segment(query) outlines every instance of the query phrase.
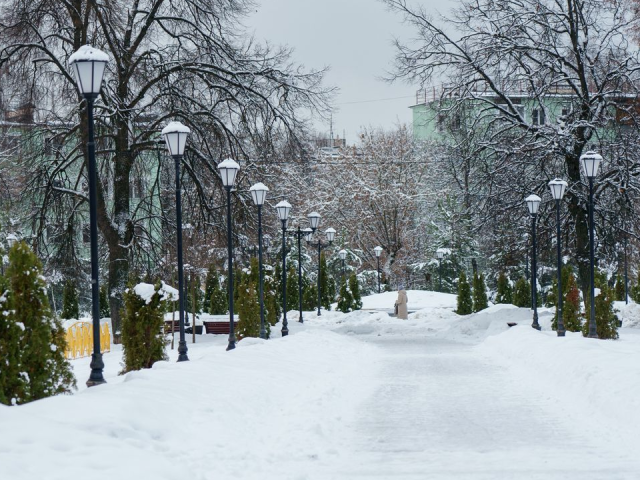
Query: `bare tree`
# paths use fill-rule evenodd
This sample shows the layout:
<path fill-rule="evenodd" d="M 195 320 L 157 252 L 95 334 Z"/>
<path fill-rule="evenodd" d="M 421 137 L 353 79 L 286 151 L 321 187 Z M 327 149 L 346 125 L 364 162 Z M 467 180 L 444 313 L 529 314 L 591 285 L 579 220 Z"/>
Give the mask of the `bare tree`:
<path fill-rule="evenodd" d="M 163 153 L 158 154 L 158 133 L 164 123 L 174 119 L 190 125 L 193 133 L 184 163 L 184 168 L 194 212 L 189 221 L 208 223 L 221 206 L 218 192 L 220 184 L 215 165 L 224 154 L 247 159 L 260 145 L 264 159 L 275 138 L 282 135 L 295 139 L 304 126 L 299 115 L 300 110 L 323 111 L 328 91 L 320 86 L 323 71 L 307 71 L 291 62 L 289 49 L 260 44 L 247 35 L 240 22 L 251 6 L 250 0 L 110 0 L 98 3 L 92 0 L 16 1 L 5 1 L 0 11 L 0 68 L 8 72 L 3 80 L 11 81 L 26 68 L 34 79 L 27 89 L 46 131 L 66 147 L 53 157 L 34 156 L 28 160 L 33 174 L 29 189 L 37 201 L 36 226 L 41 237 L 59 195 L 73 198 L 78 210 L 86 209 L 86 196 L 82 190 L 86 161 L 84 150 L 84 111 L 66 62 L 70 54 L 87 42 L 108 52 L 111 58 L 101 99 L 96 108 L 99 159 L 98 224 L 106 248 L 111 309 L 115 330 L 119 329 L 121 294 L 126 285 L 136 245 L 144 250 L 154 238 L 139 229 L 151 217 L 167 227 L 171 221 L 164 214 L 169 202 L 161 202 L 159 210 L 154 202 L 143 199 L 132 205 L 131 188 L 139 174 L 152 179 L 157 194 L 161 175 L 147 170 L 157 154 L 161 163 L 168 161 Z"/>
<path fill-rule="evenodd" d="M 626 1 L 568 0 L 559 1 L 523 0 L 462 0 L 451 16 L 434 19 L 424 7 L 413 7 L 407 0 L 383 0 L 391 9 L 400 13 L 417 34 L 417 39 L 409 43 L 398 42 L 395 70 L 391 80 L 405 80 L 422 86 L 444 83 L 440 97 L 440 110 L 454 114 L 467 108 L 466 128 L 474 132 L 471 148 L 459 149 L 464 155 L 459 162 L 471 162 L 474 167 L 475 210 L 483 213 L 485 222 L 522 210 L 522 198 L 532 192 L 547 192 L 546 182 L 557 175 L 569 180 L 567 225 L 572 229 L 581 285 L 584 290 L 588 284 L 588 237 L 586 188 L 580 174 L 579 158 L 588 148 L 600 150 L 607 160 L 598 179 L 596 196 L 600 217 L 606 214 L 606 196 L 615 196 L 621 186 L 625 188 L 631 203 L 638 204 L 640 166 L 629 162 L 630 157 L 618 157 L 621 145 L 637 145 L 637 91 L 640 69 L 637 50 L 628 44 L 627 34 L 639 21 L 629 14 Z M 519 101 L 524 98 L 537 111 L 537 115 L 527 115 Z M 561 111 L 552 111 L 549 99 L 562 104 Z M 611 221 L 597 223 L 601 231 L 610 227 Z"/>

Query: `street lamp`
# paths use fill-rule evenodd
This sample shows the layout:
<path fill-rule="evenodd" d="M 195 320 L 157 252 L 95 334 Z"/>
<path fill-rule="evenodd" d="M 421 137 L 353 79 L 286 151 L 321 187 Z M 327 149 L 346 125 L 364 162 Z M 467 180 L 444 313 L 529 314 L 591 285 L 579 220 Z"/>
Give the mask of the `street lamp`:
<path fill-rule="evenodd" d="M 565 328 L 563 320 L 562 266 L 561 230 L 560 211 L 560 204 L 563 198 L 568 185 L 566 181 L 559 179 L 553 179 L 549 184 L 552 196 L 556 203 L 556 207 L 557 259 L 557 296 L 558 300 L 557 317 L 557 336 L 565 336 Z"/>
<path fill-rule="evenodd" d="M 597 175 L 602 158 L 599 154 L 589 151 L 580 157 L 584 172 L 589 181 L 589 205 L 590 259 L 590 310 L 589 329 L 588 338 L 598 338 L 595 314 L 595 293 L 594 254 L 595 233 L 594 230 L 594 213 L 593 190 L 594 180 Z"/>
<path fill-rule="evenodd" d="M 283 309 L 283 325 L 281 331 L 282 337 L 287 336 L 289 332 L 288 328 L 287 315 L 286 292 L 286 279 L 287 275 L 286 266 L 286 255 L 287 251 L 286 244 L 286 233 L 289 214 L 292 207 L 285 199 L 276 205 L 277 214 L 282 224 L 282 287 Z"/>
<path fill-rule="evenodd" d="M 76 76 L 78 89 L 86 101 L 87 105 L 87 151 L 89 186 L 90 231 L 91 253 L 92 299 L 93 347 L 90 376 L 87 382 L 88 387 L 106 383 L 103 374 L 104 364 L 100 347 L 100 327 L 98 249 L 97 222 L 97 190 L 94 127 L 94 103 L 100 93 L 105 69 L 109 59 L 107 54 L 89 45 L 85 45 L 69 57 L 69 64 Z"/>
<path fill-rule="evenodd" d="M 181 160 L 184 154 L 187 139 L 190 132 L 189 128 L 179 122 L 170 122 L 162 131 L 169 153 L 173 157 L 175 165 L 175 181 L 177 242 L 178 276 L 179 304 L 179 331 L 178 362 L 189 360 L 187 353 L 188 350 L 185 337 L 185 326 L 184 303 L 185 295 L 183 265 L 182 222 L 181 199 L 180 174 L 180 168 Z"/>
<path fill-rule="evenodd" d="M 328 243 L 323 243 L 319 238 L 316 244 L 311 242 L 312 235 L 309 235 L 307 241 L 309 245 L 318 249 L 318 264 L 317 287 L 318 292 L 317 307 L 317 316 L 321 316 L 321 298 L 322 294 L 321 287 L 321 254 L 322 250 L 332 245 L 336 232 L 334 228 L 328 228 L 325 232 Z M 319 224 L 320 216 L 316 214 L 317 221 L 315 224 L 311 222 L 311 214 L 309 215 L 312 231 L 315 233 Z"/>
<path fill-rule="evenodd" d="M 381 293 L 380 276 L 380 257 L 383 250 L 384 249 L 380 246 L 376 246 L 374 249 L 375 254 L 377 258 L 377 265 L 378 293 Z"/>
<path fill-rule="evenodd" d="M 539 196 L 535 195 L 531 195 L 525 199 L 525 200 L 532 219 L 532 236 L 533 240 L 532 245 L 532 294 L 533 320 L 532 327 L 538 330 L 542 330 L 538 322 L 537 303 L 537 261 L 536 256 L 537 252 L 536 237 L 536 219 L 541 200 Z"/>
<path fill-rule="evenodd" d="M 339 258 L 341 259 L 342 263 L 342 283 L 344 283 L 345 279 L 345 260 L 347 255 L 347 251 L 343 249 L 338 252 Z"/>
<path fill-rule="evenodd" d="M 439 263 L 439 291 L 442 292 L 442 259 L 444 258 L 445 254 L 446 253 L 444 249 L 440 248 L 436 250 L 436 255 L 438 259 Z"/>
<path fill-rule="evenodd" d="M 234 291 L 233 274 L 233 245 L 231 215 L 231 192 L 234 187 L 237 174 L 240 168 L 239 164 L 232 159 L 226 159 L 218 164 L 218 168 L 220 173 L 222 182 L 227 194 L 227 232 L 228 254 L 228 299 L 230 326 L 227 351 L 234 349 L 236 341 L 234 319 L 234 304 L 233 295 Z"/>
<path fill-rule="evenodd" d="M 292 236 L 296 238 L 297 242 L 298 254 L 298 285 L 299 307 L 299 323 L 303 323 L 302 288 L 302 272 L 301 261 L 302 263 L 301 254 L 301 241 L 303 237 L 306 238 L 312 230 L 309 228 L 302 229 L 299 225 L 295 231 L 289 232 Z"/>
<path fill-rule="evenodd" d="M 267 338 L 266 331 L 264 309 L 264 296 L 263 289 L 264 289 L 262 245 L 263 241 L 262 228 L 262 208 L 266 199 L 266 195 L 269 190 L 263 183 L 258 183 L 249 188 L 254 202 L 258 209 L 258 249 L 259 271 L 259 291 L 260 313 L 260 338 L 265 339 Z"/>

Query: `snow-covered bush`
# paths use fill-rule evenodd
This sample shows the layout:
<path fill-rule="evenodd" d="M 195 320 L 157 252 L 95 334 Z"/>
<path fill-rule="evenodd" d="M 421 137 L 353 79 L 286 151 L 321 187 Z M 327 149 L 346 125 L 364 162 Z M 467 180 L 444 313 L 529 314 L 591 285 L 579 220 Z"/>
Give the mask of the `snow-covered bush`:
<path fill-rule="evenodd" d="M 165 347 L 168 343 L 164 334 L 164 314 L 167 309 L 168 302 L 178 299 L 178 291 L 167 286 L 162 281 L 154 285 L 145 283 L 139 283 L 134 287 L 126 290 L 124 296 L 124 308 L 122 314 L 122 338 L 124 367 L 121 373 L 147 368 L 151 368 L 154 363 L 168 358 L 165 352 Z"/>
<path fill-rule="evenodd" d="M 44 277 L 41 274 L 41 263 L 25 242 L 19 242 L 14 245 L 9 253 L 9 265 L 6 272 L 6 279 L 0 280 L 0 362 L 0 402 L 8 405 L 21 404 L 58 394 L 70 392 L 75 386 L 75 380 L 69 364 L 64 355 L 66 344 L 65 331 L 61 324 L 53 315 L 48 302 Z"/>
<path fill-rule="evenodd" d="M 78 294 L 75 282 L 71 281 L 66 281 L 63 292 L 63 303 L 61 315 L 60 315 L 62 319 L 78 319 L 79 315 Z"/>
<path fill-rule="evenodd" d="M 473 309 L 473 305 L 471 292 L 471 288 L 468 282 L 464 271 L 461 271 L 460 276 L 458 282 L 458 287 L 457 306 L 456 313 L 459 315 L 467 315 L 472 313 Z"/>

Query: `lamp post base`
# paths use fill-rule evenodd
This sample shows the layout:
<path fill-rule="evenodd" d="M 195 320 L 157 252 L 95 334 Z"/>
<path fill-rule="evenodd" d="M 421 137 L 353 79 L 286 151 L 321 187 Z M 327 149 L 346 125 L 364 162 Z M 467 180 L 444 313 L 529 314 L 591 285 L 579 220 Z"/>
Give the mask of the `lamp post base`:
<path fill-rule="evenodd" d="M 531 327 L 539 331 L 541 330 L 541 327 L 538 322 L 538 318 L 537 313 L 534 313 L 533 321 Z"/>
<path fill-rule="evenodd" d="M 283 337 L 287 336 L 289 332 L 288 328 L 289 327 L 285 326 L 281 329 L 281 333 Z"/>
<path fill-rule="evenodd" d="M 597 339 L 599 338 L 597 334 L 590 334 L 586 337 L 589 338 Z"/>
<path fill-rule="evenodd" d="M 235 339 L 233 340 L 229 340 L 228 347 L 227 345 L 226 351 L 229 351 L 235 349 L 236 347 L 235 343 L 236 343 Z"/>
<path fill-rule="evenodd" d="M 300 323 L 304 323 L 302 314 L 301 312 L 298 322 Z"/>
<path fill-rule="evenodd" d="M 93 353 L 92 356 L 92 360 L 90 365 L 91 369 L 90 376 L 86 383 L 87 387 L 91 387 L 107 383 L 103 376 L 104 363 L 103 362 L 101 353 Z"/>
<path fill-rule="evenodd" d="M 179 341 L 178 352 L 179 354 L 177 362 L 189 361 L 189 359 L 187 355 L 187 350 L 188 352 L 186 341 Z"/>

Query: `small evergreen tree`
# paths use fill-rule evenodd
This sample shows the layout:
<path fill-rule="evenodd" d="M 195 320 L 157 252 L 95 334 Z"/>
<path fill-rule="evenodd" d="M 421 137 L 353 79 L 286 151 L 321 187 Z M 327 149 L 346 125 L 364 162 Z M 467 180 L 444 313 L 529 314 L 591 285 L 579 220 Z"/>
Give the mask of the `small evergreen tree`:
<path fill-rule="evenodd" d="M 513 304 L 518 307 L 531 307 L 531 287 L 529 282 L 522 276 L 516 283 L 513 296 Z"/>
<path fill-rule="evenodd" d="M 191 315 L 195 310 L 196 314 L 201 312 L 202 304 L 202 298 L 201 281 L 198 275 L 193 272 L 186 283 L 185 288 L 186 290 L 185 295 L 186 303 L 185 307 L 187 312 Z M 195 295 L 193 294 L 195 289 Z"/>
<path fill-rule="evenodd" d="M 61 319 L 78 319 L 79 315 L 78 294 L 75 282 L 71 281 L 66 281 L 63 291 L 63 305 L 61 315 Z"/>
<path fill-rule="evenodd" d="M 349 290 L 351 291 L 352 299 L 352 311 L 360 310 L 363 304 L 361 296 L 360 291 L 359 283 L 355 272 L 349 277 Z"/>
<path fill-rule="evenodd" d="M 349 285 L 346 281 L 343 281 L 340 288 L 337 305 L 337 309 L 343 313 L 347 313 L 352 311 L 354 301 L 350 290 Z"/>
<path fill-rule="evenodd" d="M 288 270 L 286 290 L 287 290 L 287 311 L 296 310 L 300 309 L 299 308 L 298 276 L 297 271 L 292 266 Z"/>
<path fill-rule="evenodd" d="M 473 309 L 472 297 L 471 292 L 471 288 L 467 280 L 465 273 L 462 270 L 458 281 L 458 287 L 457 306 L 456 313 L 459 315 L 467 315 L 472 313 Z"/>
<path fill-rule="evenodd" d="M 99 303 L 100 309 L 100 314 L 101 318 L 109 318 L 111 317 L 109 301 L 108 286 L 103 284 L 100 289 Z"/>
<path fill-rule="evenodd" d="M 488 307 L 488 302 L 485 283 L 483 274 L 474 274 L 473 285 L 473 311 L 478 312 Z"/>
<path fill-rule="evenodd" d="M 596 275 L 595 282 L 595 286 L 601 291 L 595 298 L 595 306 L 596 328 L 597 334 L 599 339 L 618 339 L 618 334 L 617 330 L 618 326 L 618 320 L 613 310 L 614 292 L 609 286 L 606 280 L 606 275 L 602 273 Z M 583 336 L 588 336 L 589 330 L 588 316 L 582 327 Z M 585 303 L 586 311 L 590 312 L 589 298 Z"/>
<path fill-rule="evenodd" d="M 615 300 L 618 301 L 625 301 L 625 283 L 623 278 L 619 275 L 616 276 L 615 291 Z"/>
<path fill-rule="evenodd" d="M 320 257 L 320 272 L 319 270 L 320 277 L 321 299 L 321 305 L 323 309 L 330 310 L 331 306 L 335 297 L 335 284 L 329 274 L 325 255 L 322 253 Z"/>
<path fill-rule="evenodd" d="M 639 303 L 640 305 L 640 275 L 639 273 L 636 282 L 636 284 L 631 287 L 629 293 L 631 298 L 635 303 Z"/>
<path fill-rule="evenodd" d="M 168 359 L 164 349 L 167 344 L 163 331 L 164 317 L 167 306 L 159 283 L 155 285 L 153 295 L 147 299 L 141 297 L 137 292 L 150 285 L 142 283 L 135 287 L 127 289 L 123 295 L 124 305 L 122 316 L 122 338 L 124 367 L 120 374 L 145 368 L 151 368 L 155 362 Z"/>
<path fill-rule="evenodd" d="M 251 273 L 243 275 L 239 287 L 239 298 L 237 310 L 239 320 L 237 332 L 241 338 L 248 337 L 259 337 L 260 327 L 260 312 L 258 279 L 256 275 L 258 272 L 258 260 L 252 257 L 251 262 Z"/>
<path fill-rule="evenodd" d="M 279 303 L 279 297 L 277 287 L 278 284 L 272 276 L 265 276 L 264 293 L 265 312 L 267 325 L 267 329 L 269 332 L 269 326 L 275 326 L 279 320 L 281 313 L 281 303 Z"/>
<path fill-rule="evenodd" d="M 563 306 L 563 322 L 566 331 L 577 332 L 581 330 L 582 326 L 580 311 L 581 304 L 580 299 L 580 294 L 575 276 L 570 267 L 567 265 L 563 267 L 562 276 L 564 297 Z M 552 321 L 552 329 L 557 331 L 557 308 Z"/>
<path fill-rule="evenodd" d="M 66 333 L 60 322 L 52 315 L 46 292 L 46 285 L 41 273 L 42 265 L 26 243 L 18 242 L 10 249 L 5 293 L 1 294 L 4 313 L 0 330 L 4 330 L 7 335 L 0 344 L 2 364 L 0 383 L 4 390 L 0 395 L 2 402 L 8 404 L 21 404 L 59 394 L 70 392 L 75 386 L 75 380 L 71 368 L 64 355 L 66 344 Z M 2 378 L 10 374 L 13 378 Z"/>
<path fill-rule="evenodd" d="M 306 311 L 314 311 L 317 307 L 317 287 L 315 282 L 309 282 L 305 289 L 303 293 L 303 309 Z"/>
<path fill-rule="evenodd" d="M 209 266 L 205 280 L 205 289 L 204 296 L 203 309 L 202 307 L 204 313 L 211 313 L 211 303 L 214 292 L 219 285 L 219 281 L 217 269 L 212 262 Z"/>
<path fill-rule="evenodd" d="M 497 282 L 497 291 L 495 301 L 496 304 L 508 304 L 512 303 L 512 291 L 511 286 L 509 280 L 505 274 L 502 271 L 499 275 Z"/>

